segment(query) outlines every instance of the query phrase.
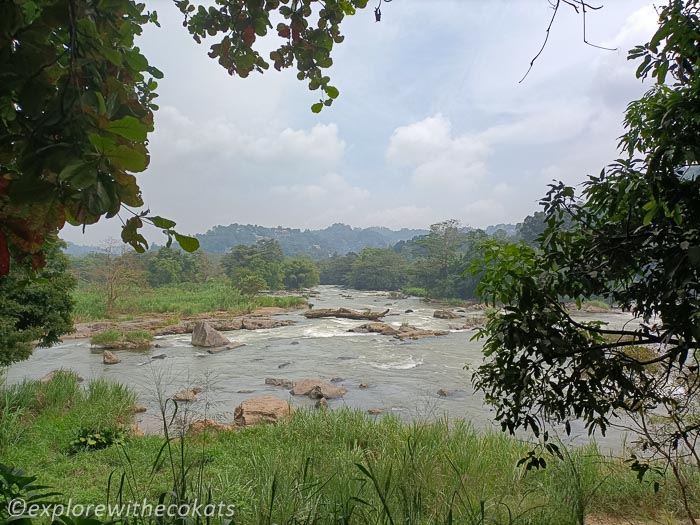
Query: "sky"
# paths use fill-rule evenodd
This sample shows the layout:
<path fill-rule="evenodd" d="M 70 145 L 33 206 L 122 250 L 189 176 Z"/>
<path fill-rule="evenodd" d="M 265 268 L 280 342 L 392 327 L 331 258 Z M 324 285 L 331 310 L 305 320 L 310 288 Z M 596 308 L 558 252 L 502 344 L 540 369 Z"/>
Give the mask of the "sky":
<path fill-rule="evenodd" d="M 314 115 L 309 109 L 319 96 L 296 78 L 294 71 L 257 73 L 245 79 L 232 77 L 206 54 L 213 39 L 197 45 L 182 26 L 182 16 L 170 0 L 146 0 L 147 8 L 158 12 L 161 28 L 148 27 L 138 43 L 148 60 L 166 74 L 159 83 L 154 132 L 149 135 L 151 162 L 147 171 L 137 176 L 149 210 L 175 220 L 181 233 L 203 233 L 214 225 L 235 223 L 317 229 L 341 222 L 357 227 L 424 228 L 435 222 L 454 218 L 471 227 L 518 222 L 538 209 L 538 202 L 553 179 L 576 185 L 618 157 L 617 139 L 623 132 L 622 122 L 625 106 L 651 86 L 634 78 L 635 65 L 626 59 L 629 48 L 647 41 L 657 26 L 652 3 L 640 0 L 602 0 L 604 8 L 587 16 L 588 41 L 617 49 L 609 52 L 584 44 L 580 16 L 562 7 L 546 48 L 523 83 L 519 82 L 542 43 L 551 13 L 548 0 L 395 0 L 382 6 L 382 22 L 375 23 L 372 6 L 343 21 L 344 43 L 335 46 L 329 75 L 341 94 L 332 107 Z M 97 244 L 119 235 L 120 222 L 114 218 L 83 229 L 66 226 L 61 237 L 79 244 Z M 163 244 L 162 233 L 147 230 L 148 239 Z"/>

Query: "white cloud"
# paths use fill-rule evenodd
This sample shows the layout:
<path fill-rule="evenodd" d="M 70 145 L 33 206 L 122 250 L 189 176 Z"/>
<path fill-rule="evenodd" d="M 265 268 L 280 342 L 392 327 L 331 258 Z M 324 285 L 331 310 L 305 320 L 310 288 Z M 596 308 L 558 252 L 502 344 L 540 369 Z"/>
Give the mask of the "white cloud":
<path fill-rule="evenodd" d="M 262 130 L 255 133 L 248 132 L 238 124 L 222 118 L 214 121 L 195 121 L 174 107 L 164 107 L 159 110 L 155 133 L 151 141 L 151 150 L 162 158 L 176 159 L 180 157 L 206 156 L 210 161 L 212 157 L 236 161 L 265 162 L 275 161 L 286 168 L 296 163 L 317 164 L 330 168 L 337 166 L 342 160 L 346 145 L 338 136 L 338 127 L 334 124 L 316 124 L 310 130 L 290 129 L 292 128 Z"/>
<path fill-rule="evenodd" d="M 591 106 L 586 99 L 571 99 L 566 101 L 550 101 L 538 104 L 513 118 L 509 122 L 491 127 L 479 135 L 480 139 L 490 144 L 546 144 L 566 141 L 578 135 L 586 126 L 588 121 L 591 117 Z"/>
<path fill-rule="evenodd" d="M 485 159 L 489 152 L 487 144 L 477 136 L 467 134 L 455 135 L 452 130 L 451 121 L 440 114 L 396 129 L 390 138 L 386 158 L 391 163 L 412 168 L 412 181 L 418 185 L 427 186 L 438 185 L 444 190 L 468 187 L 486 174 Z"/>

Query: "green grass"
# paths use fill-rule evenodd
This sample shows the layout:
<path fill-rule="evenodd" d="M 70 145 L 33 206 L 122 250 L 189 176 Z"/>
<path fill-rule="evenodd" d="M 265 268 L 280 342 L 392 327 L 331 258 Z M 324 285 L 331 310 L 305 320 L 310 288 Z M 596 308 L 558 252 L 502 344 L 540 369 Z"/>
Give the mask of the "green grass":
<path fill-rule="evenodd" d="M 32 462 L 38 462 L 35 468 L 62 455 L 70 442 L 83 428 L 95 431 L 112 430 L 128 426 L 133 421 L 132 409 L 136 401 L 135 395 L 127 387 L 100 379 L 83 386 L 79 383 L 76 375 L 68 371 L 60 371 L 49 382 L 29 381 L 11 385 L 0 385 L 0 450 L 0 457 L 5 458 L 17 452 L 34 455 Z"/>
<path fill-rule="evenodd" d="M 210 489 L 212 501 L 237 505 L 236 523 L 395 523 L 505 523 L 566 525 L 577 523 L 577 512 L 661 519 L 683 516 L 675 484 L 669 480 L 656 495 L 649 484 L 640 484 L 622 461 L 601 456 L 593 445 L 565 451 L 564 461 L 551 457 L 545 470 L 527 471 L 515 464 L 529 449 L 529 445 L 500 433 L 477 431 L 467 423 L 406 424 L 393 417 L 376 420 L 359 411 L 344 409 L 329 411 L 298 411 L 288 423 L 175 439 L 162 455 L 163 438 L 156 435 L 130 439 L 124 445 L 70 455 L 66 451 L 81 429 L 102 430 L 129 423 L 133 396 L 125 388 L 99 380 L 83 388 L 72 376 L 63 373 L 47 384 L 29 383 L 3 388 L 5 412 L 23 413 L 11 440 L 0 444 L 2 461 L 38 476 L 38 482 L 58 488 L 65 496 L 81 503 L 105 503 L 109 477 L 115 485 L 124 472 L 123 499 L 139 502 L 144 496 L 153 499 L 175 487 L 185 487 L 172 481 L 187 469 L 188 491 Z M 693 498 L 700 498 L 700 473 L 691 471 Z"/>
<path fill-rule="evenodd" d="M 142 330 L 127 330 L 111 329 L 104 332 L 92 336 L 90 341 L 92 345 L 101 346 L 108 348 L 120 348 L 124 347 L 135 348 L 149 348 L 153 337 L 152 333 Z"/>
<path fill-rule="evenodd" d="M 302 306 L 306 303 L 302 297 L 285 296 L 281 297 L 273 296 L 248 297 L 242 295 L 226 281 L 220 280 L 200 284 L 194 283 L 186 283 L 155 288 L 136 288 L 124 290 L 117 299 L 113 312 L 107 311 L 104 293 L 98 286 L 81 284 L 72 295 L 75 302 L 74 317 L 76 322 L 96 321 L 101 319 L 118 318 L 159 314 L 172 314 L 178 316 L 185 316 L 220 311 L 241 314 L 249 313 L 260 307 L 289 307 Z"/>
<path fill-rule="evenodd" d="M 426 289 L 418 287 L 406 287 L 401 290 L 403 294 L 408 296 L 423 297 L 427 297 L 428 293 Z"/>
<path fill-rule="evenodd" d="M 608 311 L 606 310 L 611 310 L 611 306 L 607 303 L 601 300 L 586 300 L 583 306 L 589 306 L 602 309 Z"/>

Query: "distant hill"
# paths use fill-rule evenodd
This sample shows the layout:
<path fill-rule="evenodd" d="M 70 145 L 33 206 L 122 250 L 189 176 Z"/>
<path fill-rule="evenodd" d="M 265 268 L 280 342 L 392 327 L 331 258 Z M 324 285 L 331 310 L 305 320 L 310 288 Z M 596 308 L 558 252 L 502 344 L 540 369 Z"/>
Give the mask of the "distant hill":
<path fill-rule="evenodd" d="M 227 226 L 216 226 L 205 233 L 196 235 L 203 250 L 212 253 L 225 253 L 232 247 L 238 245 L 251 245 L 262 239 L 273 239 L 278 240 L 286 256 L 308 255 L 315 259 L 326 258 L 336 253 L 341 255 L 351 252 L 358 252 L 367 247 L 390 247 L 400 241 L 427 234 L 427 230 L 411 229 L 392 230 L 382 227 L 356 228 L 343 224 L 336 224 L 321 230 L 305 230 L 279 227 L 271 228 L 254 225 L 231 224 Z"/>
<path fill-rule="evenodd" d="M 356 228 L 343 224 L 337 223 L 324 229 L 314 230 L 278 227 L 274 228 L 252 225 L 233 224 L 226 226 L 217 225 L 205 233 L 196 235 L 200 242 L 201 249 L 207 253 L 224 254 L 236 245 L 251 245 L 262 239 L 273 239 L 278 240 L 286 256 L 307 255 L 317 260 L 336 254 L 342 255 L 352 252 L 358 253 L 364 248 L 381 248 L 392 247 L 398 243 L 428 234 L 429 230 L 404 228 L 399 230 L 393 230 L 383 227 Z M 63 251 L 70 256 L 80 257 L 91 253 L 105 251 L 99 247 L 78 245 L 67 241 L 67 248 Z M 486 233 L 492 235 L 499 230 L 504 230 L 508 236 L 515 236 L 517 227 L 512 224 L 499 224 L 485 228 Z M 154 244 L 151 249 L 159 247 Z"/>
<path fill-rule="evenodd" d="M 91 253 L 95 253 L 104 252 L 104 249 L 98 247 L 92 246 L 81 245 L 75 244 L 69 241 L 65 241 L 67 246 L 62 250 L 68 255 L 74 257 L 82 257 Z"/>
<path fill-rule="evenodd" d="M 517 233 L 517 225 L 513 224 L 498 224 L 496 225 L 492 225 L 487 227 L 484 231 L 489 235 L 493 235 L 499 230 L 503 230 L 508 237 L 514 237 Z"/>

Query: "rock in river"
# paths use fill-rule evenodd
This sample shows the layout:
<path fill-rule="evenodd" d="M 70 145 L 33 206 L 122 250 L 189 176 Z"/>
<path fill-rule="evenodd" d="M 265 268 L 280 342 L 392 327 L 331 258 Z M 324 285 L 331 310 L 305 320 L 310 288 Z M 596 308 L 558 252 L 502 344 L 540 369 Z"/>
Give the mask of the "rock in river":
<path fill-rule="evenodd" d="M 265 378 L 265 384 L 268 385 L 283 387 L 288 388 L 293 388 L 293 381 L 287 379 L 271 378 Z"/>
<path fill-rule="evenodd" d="M 451 311 L 447 310 L 436 310 L 433 315 L 434 318 L 443 319 L 456 319 L 461 317 L 460 315 Z"/>
<path fill-rule="evenodd" d="M 303 395 L 311 397 L 313 399 L 318 399 L 322 397 L 328 399 L 333 399 L 341 397 L 348 391 L 344 388 L 335 386 L 319 379 L 303 379 L 294 382 L 291 393 L 294 395 Z"/>
<path fill-rule="evenodd" d="M 196 401 L 197 395 L 203 391 L 203 389 L 198 387 L 193 388 L 189 389 L 178 392 L 172 396 L 172 400 L 184 402 Z"/>
<path fill-rule="evenodd" d="M 108 350 L 104 350 L 103 353 L 103 363 L 108 365 L 117 364 L 121 362 L 121 360 L 113 353 Z"/>
<path fill-rule="evenodd" d="M 275 423 L 289 416 L 292 410 L 289 404 L 285 401 L 275 397 L 269 396 L 250 398 L 243 402 L 235 409 L 234 416 L 234 423 L 239 426 L 248 426 L 263 423 Z"/>
<path fill-rule="evenodd" d="M 200 321 L 195 324 L 192 334 L 192 346 L 209 347 L 222 347 L 230 344 L 230 341 L 216 330 L 209 325 L 206 321 Z"/>

